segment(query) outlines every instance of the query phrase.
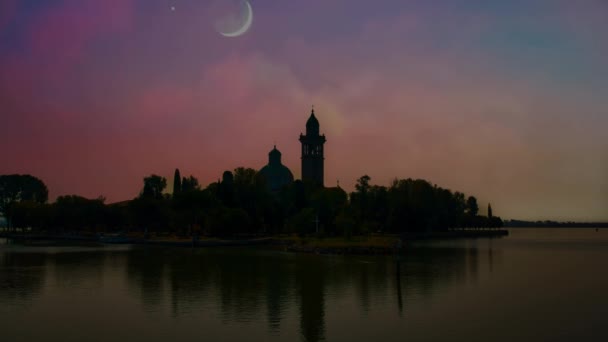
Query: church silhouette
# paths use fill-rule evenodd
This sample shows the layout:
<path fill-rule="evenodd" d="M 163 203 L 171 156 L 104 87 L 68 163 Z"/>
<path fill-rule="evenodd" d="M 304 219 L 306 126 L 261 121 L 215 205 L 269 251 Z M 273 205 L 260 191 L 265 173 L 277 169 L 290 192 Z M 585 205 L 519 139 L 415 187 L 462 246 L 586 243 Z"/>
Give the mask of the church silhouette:
<path fill-rule="evenodd" d="M 311 183 L 321 187 L 324 187 L 324 145 L 326 141 L 325 135 L 320 135 L 320 125 L 313 108 L 310 116 L 306 123 L 306 134 L 300 134 L 299 140 L 301 143 L 301 167 L 302 181 Z M 275 146 L 269 153 L 269 163 L 258 172 L 266 181 L 268 189 L 274 192 L 278 191 L 283 187 L 292 183 L 294 179 L 292 172 L 281 161 L 281 152 Z"/>

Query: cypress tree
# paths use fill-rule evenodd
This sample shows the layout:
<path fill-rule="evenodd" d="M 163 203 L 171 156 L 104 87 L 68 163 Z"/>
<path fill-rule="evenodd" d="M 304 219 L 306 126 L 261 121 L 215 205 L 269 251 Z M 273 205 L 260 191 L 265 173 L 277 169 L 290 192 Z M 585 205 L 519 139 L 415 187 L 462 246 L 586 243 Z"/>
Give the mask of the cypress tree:
<path fill-rule="evenodd" d="M 487 208 L 488 214 L 488 218 L 492 218 L 493 217 L 491 204 L 488 204 L 488 210 Z"/>
<path fill-rule="evenodd" d="M 182 186 L 181 181 L 181 177 L 179 169 L 176 169 L 174 174 L 173 193 L 175 195 L 180 193 L 181 191 Z"/>
<path fill-rule="evenodd" d="M 477 200 L 474 196 L 470 196 L 467 200 L 467 207 L 469 214 L 473 217 L 477 216 L 479 209 L 478 205 Z"/>

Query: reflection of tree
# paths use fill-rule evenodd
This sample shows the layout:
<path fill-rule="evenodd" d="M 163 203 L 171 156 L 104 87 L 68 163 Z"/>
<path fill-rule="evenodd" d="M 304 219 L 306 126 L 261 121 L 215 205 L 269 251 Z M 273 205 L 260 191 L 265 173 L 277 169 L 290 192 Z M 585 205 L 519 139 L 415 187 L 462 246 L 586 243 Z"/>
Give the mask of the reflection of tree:
<path fill-rule="evenodd" d="M 448 248 L 419 247 L 410 249 L 403 258 L 401 273 L 405 296 L 410 292 L 418 292 L 426 295 L 430 295 L 435 292 L 436 287 L 448 285 L 456 281 L 463 280 L 467 275 L 467 259 L 468 249 L 460 248 Z"/>
<path fill-rule="evenodd" d="M 53 265 L 55 280 L 60 286 L 72 287 L 76 285 L 81 285 L 85 282 L 89 282 L 89 286 L 102 287 L 102 283 L 106 254 L 97 252 L 69 252 L 67 253 L 60 253 L 48 254 L 47 258 Z"/>
<path fill-rule="evenodd" d="M 162 302 L 165 254 L 162 249 L 153 248 L 149 249 L 137 249 L 130 252 L 127 264 L 127 272 L 130 284 L 140 290 L 140 293 L 144 306 L 151 308 L 160 305 Z"/>
<path fill-rule="evenodd" d="M 289 261 L 294 255 L 279 255 L 279 256 L 267 258 L 266 265 L 269 271 L 267 274 L 266 296 L 267 318 L 270 331 L 276 332 L 280 330 L 280 325 L 283 314 L 285 310 L 286 300 L 289 296 L 289 290 L 292 285 L 291 271 Z"/>
<path fill-rule="evenodd" d="M 289 295 L 288 290 L 291 286 L 289 263 L 290 255 L 278 254 L 274 252 L 245 249 L 217 250 L 186 250 L 178 249 L 172 251 L 169 256 L 165 256 L 171 294 L 172 311 L 174 316 L 178 316 L 183 313 L 209 307 L 209 301 L 216 300 L 214 307 L 220 307 L 222 317 L 225 322 L 238 321 L 249 321 L 257 318 L 262 307 L 261 302 L 266 302 L 267 311 L 270 330 L 278 330 L 286 299 Z"/>
<path fill-rule="evenodd" d="M 394 271 L 387 270 L 385 278 L 393 277 L 395 286 L 395 300 L 400 317 L 403 313 L 404 305 L 408 298 L 417 293 L 428 296 L 436 292 L 437 287 L 446 286 L 452 283 L 463 280 L 469 274 L 477 274 L 472 269 L 477 269 L 477 251 L 472 249 L 456 248 L 416 247 L 410 247 L 406 254 L 391 262 Z M 366 303 L 362 301 L 362 307 L 367 307 Z"/>
<path fill-rule="evenodd" d="M 0 253 L 0 302 L 6 301 L 8 302 L 28 300 L 37 295 L 40 291 L 44 283 L 46 275 L 45 255 L 37 253 L 16 253 L 8 252 L 6 253 Z"/>
<path fill-rule="evenodd" d="M 351 287 L 359 299 L 359 303 L 364 312 L 369 313 L 376 298 L 385 298 L 389 292 L 390 284 L 393 280 L 392 268 L 394 267 L 394 259 L 390 257 L 371 256 L 373 257 L 349 256 L 340 260 L 340 264 L 332 268 L 328 275 L 327 286 L 331 288 L 331 293 L 346 293 Z"/>
<path fill-rule="evenodd" d="M 170 279 L 172 314 L 176 317 L 180 315 L 183 311 L 187 311 L 200 305 L 205 301 L 204 297 L 210 286 L 208 266 L 205 262 L 207 258 L 199 258 L 196 251 L 185 250 L 170 254 L 167 258 L 167 263 Z"/>
<path fill-rule="evenodd" d="M 249 321 L 256 316 L 260 307 L 263 286 L 265 278 L 270 270 L 266 268 L 263 263 L 265 258 L 261 257 L 254 258 L 232 253 L 227 253 L 218 256 L 216 260 L 217 264 L 216 269 L 221 302 L 222 318 L 227 321 Z"/>
<path fill-rule="evenodd" d="M 478 253 L 478 249 L 473 247 L 474 248 L 468 248 L 468 252 L 467 254 L 469 271 L 473 280 L 477 278 L 478 274 L 479 258 Z"/>

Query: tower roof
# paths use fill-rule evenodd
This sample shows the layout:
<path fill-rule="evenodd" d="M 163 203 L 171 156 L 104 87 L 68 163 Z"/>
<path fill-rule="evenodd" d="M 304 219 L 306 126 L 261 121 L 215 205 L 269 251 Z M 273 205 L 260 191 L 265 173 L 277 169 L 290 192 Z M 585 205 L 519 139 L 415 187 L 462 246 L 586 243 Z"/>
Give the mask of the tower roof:
<path fill-rule="evenodd" d="M 307 134 L 311 134 L 318 135 L 319 133 L 319 122 L 315 115 L 314 108 L 313 108 L 310 116 L 306 123 L 306 128 Z"/>

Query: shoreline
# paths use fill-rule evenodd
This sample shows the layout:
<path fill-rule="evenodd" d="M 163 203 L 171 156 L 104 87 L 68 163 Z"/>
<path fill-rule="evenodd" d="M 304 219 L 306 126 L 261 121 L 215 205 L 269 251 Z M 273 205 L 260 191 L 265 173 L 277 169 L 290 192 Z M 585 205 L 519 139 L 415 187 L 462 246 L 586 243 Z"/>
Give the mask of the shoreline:
<path fill-rule="evenodd" d="M 447 240 L 460 239 L 497 238 L 508 236 L 510 231 L 503 229 L 497 230 L 469 230 L 426 233 L 408 233 L 397 235 L 381 235 L 357 236 L 349 238 L 339 237 L 328 237 L 320 238 L 316 237 L 274 236 L 246 239 L 204 239 L 200 240 L 184 239 L 160 239 L 126 238 L 122 240 L 108 241 L 104 242 L 97 236 L 10 233 L 0 232 L 0 238 L 24 242 L 31 246 L 51 246 L 66 243 L 83 244 L 101 246 L 123 244 L 121 245 L 180 247 L 198 248 L 221 247 L 270 246 L 280 246 L 289 252 L 323 254 L 358 255 L 385 255 L 398 253 L 403 250 L 403 246 L 415 241 Z"/>
<path fill-rule="evenodd" d="M 303 253 L 348 255 L 385 255 L 400 254 L 406 249 L 408 244 L 412 242 L 423 241 L 433 241 L 463 239 L 476 239 L 480 238 L 485 239 L 501 238 L 509 235 L 509 230 L 500 229 L 498 230 L 471 230 L 423 233 L 411 233 L 396 235 L 389 235 L 373 237 L 368 237 L 364 240 L 357 240 L 361 237 L 354 237 L 350 240 L 342 238 L 338 240 L 331 240 L 331 238 L 319 239 L 312 238 L 308 239 L 303 239 L 297 243 L 286 246 L 287 251 Z M 374 238 L 379 239 L 374 242 Z"/>

